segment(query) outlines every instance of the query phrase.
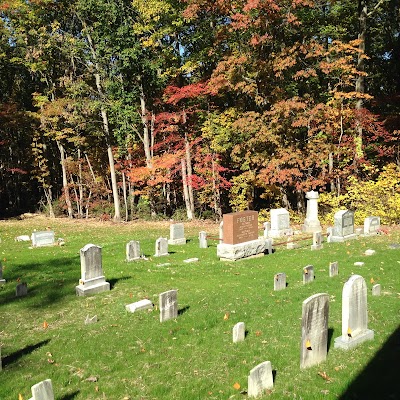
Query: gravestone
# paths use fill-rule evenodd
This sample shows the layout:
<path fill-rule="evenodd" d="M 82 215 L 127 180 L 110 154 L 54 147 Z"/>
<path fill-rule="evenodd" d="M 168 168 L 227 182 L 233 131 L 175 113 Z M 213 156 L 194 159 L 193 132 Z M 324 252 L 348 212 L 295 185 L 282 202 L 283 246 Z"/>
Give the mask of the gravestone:
<path fill-rule="evenodd" d="M 323 248 L 322 239 L 322 232 L 320 231 L 313 233 L 313 243 L 311 246 L 311 250 L 319 250 Z"/>
<path fill-rule="evenodd" d="M 80 249 L 81 273 L 81 278 L 79 281 L 79 285 L 76 286 L 76 294 L 79 296 L 83 296 L 90 295 L 110 290 L 110 283 L 105 281 L 105 277 L 103 273 L 102 262 L 102 251 L 101 247 L 92 244 L 88 244 Z"/>
<path fill-rule="evenodd" d="M 352 239 L 356 239 L 357 235 L 355 234 L 354 225 L 354 212 L 350 210 L 341 210 L 336 212 L 334 216 L 334 225 L 332 235 L 330 235 L 330 242 L 341 242 Z"/>
<path fill-rule="evenodd" d="M 126 261 L 128 262 L 135 261 L 141 259 L 141 255 L 140 242 L 138 241 L 133 240 L 126 244 Z"/>
<path fill-rule="evenodd" d="M 274 253 L 273 252 L 273 240 L 272 238 L 268 238 L 264 237 L 265 243 L 265 253 L 270 254 Z"/>
<path fill-rule="evenodd" d="M 334 262 L 330 262 L 329 267 L 329 277 L 333 277 L 338 275 L 338 262 L 336 261 Z"/>
<path fill-rule="evenodd" d="M 177 318 L 178 314 L 177 291 L 178 290 L 171 290 L 164 292 L 159 295 L 160 322 L 168 321 L 166 320 Z"/>
<path fill-rule="evenodd" d="M 286 248 L 289 250 L 295 249 L 299 247 L 299 243 L 294 241 L 294 237 L 291 235 L 287 237 L 287 243 Z"/>
<path fill-rule="evenodd" d="M 28 293 L 28 289 L 26 281 L 21 283 L 17 284 L 16 289 L 16 297 L 22 297 L 27 295 Z"/>
<path fill-rule="evenodd" d="M 290 227 L 290 219 L 289 212 L 284 208 L 277 209 L 270 209 L 271 224 L 271 228 L 269 232 L 269 237 L 276 238 L 288 235 L 292 235 L 294 233 Z"/>
<path fill-rule="evenodd" d="M 353 348 L 363 342 L 374 338 L 374 332 L 367 328 L 368 321 L 367 306 L 367 287 L 364 278 L 359 275 L 352 275 L 344 285 L 342 293 L 342 335 L 334 340 L 334 347 L 346 350 Z"/>
<path fill-rule="evenodd" d="M 314 267 L 311 265 L 309 265 L 304 268 L 303 269 L 303 284 L 306 284 L 311 282 L 314 281 Z"/>
<path fill-rule="evenodd" d="M 364 235 L 374 235 L 379 233 L 380 227 L 380 217 L 377 217 L 371 216 L 364 219 Z"/>
<path fill-rule="evenodd" d="M 5 284 L 6 282 L 6 281 L 3 277 L 3 267 L 1 261 L 0 263 L 0 285 Z"/>
<path fill-rule="evenodd" d="M 173 245 L 179 245 L 186 244 L 186 239 L 184 235 L 184 224 L 182 223 L 175 223 L 170 225 L 170 239 L 168 240 L 168 244 Z"/>
<path fill-rule="evenodd" d="M 372 288 L 372 295 L 375 296 L 380 296 L 381 294 L 381 285 L 379 284 L 375 284 Z"/>
<path fill-rule="evenodd" d="M 207 236 L 207 232 L 204 231 L 200 231 L 199 234 L 199 248 L 208 248 Z"/>
<path fill-rule="evenodd" d="M 244 341 L 245 337 L 245 323 L 243 322 L 238 322 L 233 328 L 233 333 L 232 331 L 233 339 L 233 343 Z"/>
<path fill-rule="evenodd" d="M 87 325 L 97 323 L 98 320 L 97 315 L 95 315 L 92 317 L 91 317 L 88 315 L 87 315 L 84 322 L 86 326 Z"/>
<path fill-rule="evenodd" d="M 273 389 L 273 378 L 271 362 L 269 361 L 265 361 L 252 369 L 248 377 L 248 397 L 258 397 L 264 394 L 266 390 Z"/>
<path fill-rule="evenodd" d="M 284 273 L 277 273 L 274 277 L 274 291 L 277 291 L 282 290 L 286 288 L 286 274 Z"/>
<path fill-rule="evenodd" d="M 329 299 L 329 295 L 324 293 L 319 293 L 307 298 L 302 304 L 302 327 L 300 353 L 300 368 L 307 368 L 325 361 L 327 356 L 328 334 Z"/>
<path fill-rule="evenodd" d="M 160 237 L 160 238 L 157 239 L 155 245 L 155 255 L 156 257 L 165 256 L 169 255 L 168 250 L 168 240 L 165 238 Z"/>
<path fill-rule="evenodd" d="M 317 232 L 322 230 L 320 222 L 318 218 L 318 200 L 319 196 L 318 192 L 314 191 L 306 192 L 307 205 L 306 214 L 306 218 L 302 227 L 302 231 L 306 233 L 310 233 Z"/>
<path fill-rule="evenodd" d="M 32 395 L 33 397 L 29 400 L 54 400 L 54 395 L 53 390 L 52 383 L 51 379 L 47 379 L 32 386 L 31 389 Z"/>
<path fill-rule="evenodd" d="M 258 238 L 258 213 L 255 211 L 242 211 L 244 212 L 231 213 L 223 215 L 223 236 L 223 242 L 217 245 L 217 256 L 223 261 L 235 261 L 240 259 L 261 256 L 263 256 L 266 249 L 267 244 L 264 237 Z"/>
<path fill-rule="evenodd" d="M 144 299 L 137 302 L 129 304 L 125 306 L 126 310 L 132 313 L 134 313 L 134 312 L 153 308 L 153 305 L 151 301 L 147 299 Z"/>
<path fill-rule="evenodd" d="M 55 241 L 55 236 L 54 231 L 44 231 L 34 232 L 31 234 L 32 246 L 35 247 L 51 246 L 54 245 Z"/>
<path fill-rule="evenodd" d="M 271 228 L 271 223 L 268 221 L 263 223 L 264 233 L 264 237 L 267 238 L 269 237 L 269 232 Z"/>

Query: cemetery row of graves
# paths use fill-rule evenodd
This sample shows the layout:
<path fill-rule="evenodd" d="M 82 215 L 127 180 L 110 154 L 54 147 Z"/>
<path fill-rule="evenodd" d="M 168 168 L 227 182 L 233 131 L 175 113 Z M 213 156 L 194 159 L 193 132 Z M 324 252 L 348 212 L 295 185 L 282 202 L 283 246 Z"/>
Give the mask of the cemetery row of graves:
<path fill-rule="evenodd" d="M 375 250 L 363 249 L 362 260 L 351 262 L 352 257 L 337 256 L 342 261 L 332 261 L 337 252 L 342 252 L 352 243 L 377 240 L 380 231 L 379 218 L 375 217 L 366 218 L 363 229 L 357 229 L 354 225 L 354 213 L 345 209 L 336 214 L 333 228 L 328 228 L 327 235 L 322 234 L 316 206 L 308 206 L 306 220 L 302 228 L 302 235 L 291 228 L 288 214 L 285 209 L 271 210 L 271 221 L 263 224 L 261 237 L 257 213 L 253 211 L 225 214 L 217 235 L 202 230 L 192 239 L 187 240 L 184 223 L 170 223 L 170 239 L 161 236 L 154 241 L 152 254 L 141 248 L 144 240 L 125 240 L 125 265 L 140 274 L 144 271 L 162 271 L 164 279 L 156 283 L 158 287 L 170 286 L 170 290 L 160 290 L 151 297 L 130 294 L 129 298 L 136 301 L 124 303 L 125 313 L 137 323 L 145 324 L 147 315 L 154 315 L 158 310 L 158 323 L 165 326 L 181 324 L 191 312 L 191 298 L 190 293 L 199 283 L 191 282 L 185 290 L 180 287 L 179 281 L 171 287 L 173 275 L 183 274 L 182 268 L 187 268 L 185 275 L 210 265 L 223 271 L 236 271 L 240 283 L 241 277 L 251 273 L 252 268 L 267 277 L 273 287 L 271 291 L 265 291 L 264 298 L 267 303 L 283 293 L 290 293 L 292 297 L 280 297 L 282 302 L 289 302 L 302 298 L 296 325 L 300 329 L 287 335 L 291 342 L 297 342 L 297 350 L 292 352 L 290 364 L 293 377 L 329 362 L 330 347 L 351 355 L 351 359 L 357 358 L 357 351 L 366 351 L 364 342 L 373 343 L 377 340 L 373 330 L 369 326 L 368 303 L 367 298 L 371 295 L 379 299 L 382 292 L 381 284 L 371 280 L 369 289 L 364 273 L 371 274 L 371 268 L 377 268 L 369 262 L 377 256 Z M 108 298 L 117 296 L 117 286 L 110 283 L 103 269 L 106 246 L 88 243 L 79 249 L 81 276 L 75 286 L 76 301 Z M 246 362 L 239 370 L 247 370 L 246 382 L 234 382 L 230 387 L 234 392 L 240 390 L 237 396 L 259 397 L 265 395 L 271 396 L 279 392 L 282 356 L 279 349 L 274 358 L 266 356 L 272 351 L 260 352 L 260 348 L 252 343 L 257 355 L 251 365 Z M 244 318 L 229 327 L 230 345 L 242 350 L 262 334 L 252 328 L 252 318 Z M 59 398 L 65 387 L 52 376 L 50 363 L 48 376 L 32 385 L 31 392 L 34 400 L 45 400 Z M 54 230 L 35 231 L 28 237 L 31 242 L 30 251 L 42 251 L 46 249 L 68 249 L 68 239 L 55 239 Z M 298 258 L 300 254 L 313 262 L 297 268 L 301 278 L 298 283 L 284 262 L 280 271 L 274 261 L 282 252 Z M 340 332 L 331 337 L 329 328 L 332 324 L 331 305 L 336 297 L 324 289 L 333 285 L 340 295 L 335 301 L 341 305 Z M 30 297 L 29 282 L 7 282 L 7 271 L 0 275 L 2 285 L 16 285 L 15 298 L 22 302 Z M 330 260 L 322 280 L 319 268 L 316 272 L 314 263 L 320 265 L 327 247 L 332 247 L 327 256 Z M 99 327 L 104 319 L 88 314 L 85 319 L 85 327 Z M 246 302 L 258 292 L 257 283 L 241 281 L 243 288 L 256 290 L 246 295 Z M 226 398 L 226 393 L 212 389 L 207 392 L 210 398 Z M 342 276 L 339 272 L 339 265 L 347 268 L 356 268 L 357 274 L 352 270 L 350 276 Z M 189 394 L 169 397 L 165 394 L 157 396 L 143 396 L 143 398 L 191 398 Z M 102 398 L 98 392 L 89 397 L 76 391 L 77 398 Z M 262 348 L 276 340 L 269 337 L 262 341 Z M 224 320 L 230 321 L 231 312 L 224 312 Z M 3 377 L 9 372 L 7 363 L 2 372 Z M 398 252 L 398 247 L 393 244 L 389 251 Z M 231 366 L 228 373 L 234 373 L 236 366 Z M 327 246 L 323 245 L 323 236 L 327 237 Z M 122 398 L 108 394 L 106 398 Z M 274 265 L 274 270 L 269 268 L 270 260 Z M 177 265 L 175 260 L 179 255 L 181 260 Z M 201 389 L 193 387 L 192 394 Z M 296 240 L 296 236 L 301 236 L 302 242 Z M 308 386 L 312 385 L 312 378 L 307 375 L 310 380 Z M 205 253 L 210 261 L 203 260 Z M 301 287 L 310 289 L 303 293 Z M 216 376 L 207 380 L 219 380 Z M 331 389 L 323 389 L 326 395 Z M 325 283 L 319 288 L 318 281 Z M 111 259 L 117 258 L 114 252 Z M 65 246 L 53 246 L 61 243 Z M 184 248 L 190 248 L 188 254 Z M 213 273 L 208 268 L 207 274 Z M 301 387 L 298 394 L 302 396 Z M 287 280 L 288 274 L 292 280 Z"/>

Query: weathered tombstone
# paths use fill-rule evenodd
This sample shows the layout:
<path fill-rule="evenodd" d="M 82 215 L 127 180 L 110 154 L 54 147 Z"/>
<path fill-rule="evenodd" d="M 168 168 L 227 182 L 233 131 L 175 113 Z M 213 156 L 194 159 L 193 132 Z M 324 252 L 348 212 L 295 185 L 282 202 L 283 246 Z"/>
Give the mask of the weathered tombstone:
<path fill-rule="evenodd" d="M 294 237 L 291 235 L 287 237 L 287 243 L 286 248 L 289 250 L 295 249 L 299 247 L 299 243 L 294 241 Z"/>
<path fill-rule="evenodd" d="M 314 191 L 306 192 L 307 205 L 306 218 L 302 227 L 302 231 L 308 233 L 318 232 L 322 230 L 320 222 L 318 218 L 318 200 L 319 196 L 318 192 Z"/>
<path fill-rule="evenodd" d="M 341 210 L 336 212 L 334 218 L 334 223 L 333 232 L 330 238 L 330 242 L 341 242 L 352 239 L 356 239 L 357 235 L 355 234 L 354 225 L 354 212 L 350 210 Z"/>
<path fill-rule="evenodd" d="M 48 230 L 50 231 L 47 231 L 33 232 L 31 236 L 32 244 L 33 247 L 51 246 L 54 245 L 55 241 L 55 236 L 54 231 Z"/>
<path fill-rule="evenodd" d="M 273 252 L 273 240 L 272 238 L 268 238 L 264 237 L 265 243 L 265 253 L 270 254 L 274 253 Z"/>
<path fill-rule="evenodd" d="M 105 276 L 103 275 L 102 260 L 102 251 L 101 247 L 92 244 L 88 244 L 80 249 L 81 273 L 81 278 L 79 281 L 79 285 L 76 286 L 76 294 L 79 296 L 83 296 L 90 295 L 110 290 L 110 283 L 105 281 Z"/>
<path fill-rule="evenodd" d="M 248 377 L 248 397 L 256 397 L 260 396 L 267 390 L 273 388 L 273 378 L 271 362 L 269 361 L 265 361 L 252 369 Z"/>
<path fill-rule="evenodd" d="M 336 261 L 334 262 L 330 262 L 329 267 L 329 277 L 333 277 L 338 275 L 338 262 Z"/>
<path fill-rule="evenodd" d="M 364 235 L 373 235 L 378 233 L 380 229 L 380 217 L 377 217 L 371 216 L 364 219 Z"/>
<path fill-rule="evenodd" d="M 333 227 L 327 227 L 327 231 L 326 229 L 327 235 L 327 243 L 330 243 L 331 241 L 331 240 L 333 233 Z"/>
<path fill-rule="evenodd" d="M 129 304 L 125 306 L 126 310 L 132 313 L 134 313 L 134 312 L 153 308 L 153 305 L 151 301 L 147 299 L 144 299 L 137 302 Z"/>
<path fill-rule="evenodd" d="M 95 315 L 92 317 L 91 318 L 88 314 L 85 319 L 85 325 L 96 323 L 98 320 L 97 315 Z"/>
<path fill-rule="evenodd" d="M 282 290 L 286 288 L 286 274 L 284 273 L 277 273 L 274 277 L 274 291 L 277 291 Z"/>
<path fill-rule="evenodd" d="M 367 340 L 372 340 L 374 337 L 374 332 L 367 328 L 368 321 L 367 308 L 367 287 L 364 278 L 359 275 L 352 275 L 344 285 L 342 293 L 342 335 L 334 340 L 334 347 L 347 350 L 352 348 Z"/>
<path fill-rule="evenodd" d="M 155 245 L 155 255 L 156 257 L 165 256 L 169 255 L 168 250 L 168 240 L 165 238 L 160 237 L 160 238 L 157 239 Z"/>
<path fill-rule="evenodd" d="M 138 241 L 133 240 L 126 244 L 126 261 L 129 262 L 137 260 L 139 260 L 141 257 L 140 242 Z"/>
<path fill-rule="evenodd" d="M 290 226 L 290 219 L 289 212 L 284 208 L 277 209 L 270 209 L 271 225 L 271 229 L 269 232 L 269 237 L 275 238 L 294 234 Z"/>
<path fill-rule="evenodd" d="M 32 395 L 33 397 L 29 400 L 54 400 L 54 395 L 53 390 L 52 383 L 51 379 L 47 379 L 32 386 L 31 389 Z"/>
<path fill-rule="evenodd" d="M 182 223 L 175 223 L 170 225 L 170 239 L 168 240 L 168 244 L 173 245 L 179 245 L 186 244 L 186 239 L 184 235 L 184 224 Z"/>
<path fill-rule="evenodd" d="M 159 295 L 160 322 L 168 321 L 166 320 L 177 318 L 178 314 L 177 291 L 178 290 L 171 290 L 164 292 Z"/>
<path fill-rule="evenodd" d="M 372 288 L 372 295 L 375 296 L 380 296 L 381 294 L 381 285 L 379 284 L 375 284 Z"/>
<path fill-rule="evenodd" d="M 313 233 L 313 243 L 311 246 L 311 250 L 319 250 L 323 248 L 322 239 L 322 232 L 320 231 L 318 231 Z"/>
<path fill-rule="evenodd" d="M 266 249 L 266 241 L 264 237 L 258 238 L 258 213 L 255 211 L 242 211 L 244 212 L 231 213 L 223 215 L 223 243 L 219 243 L 217 246 L 217 256 L 224 261 L 235 261 L 239 259 L 254 257 L 259 256 L 263 256 Z"/>
<path fill-rule="evenodd" d="M 269 232 L 271 228 L 271 223 L 268 221 L 263 223 L 264 233 L 264 237 L 267 238 L 269 237 Z"/>
<path fill-rule="evenodd" d="M 194 257 L 192 258 L 191 258 L 183 260 L 184 263 L 194 263 L 199 261 L 199 258 Z"/>
<path fill-rule="evenodd" d="M 1 261 L 0 264 L 0 285 L 4 284 L 5 282 L 6 284 L 6 280 L 3 277 L 3 267 Z"/>
<path fill-rule="evenodd" d="M 303 284 L 306 284 L 310 282 L 314 281 L 314 267 L 311 265 L 309 265 L 304 268 L 303 269 Z"/>
<path fill-rule="evenodd" d="M 26 282 L 22 282 L 18 284 L 17 283 L 16 290 L 16 297 L 22 297 L 27 295 L 28 293 L 28 289 L 27 284 Z"/>
<path fill-rule="evenodd" d="M 243 322 L 238 322 L 233 328 L 232 334 L 233 336 L 233 343 L 244 341 L 245 337 L 245 323 Z"/>
<path fill-rule="evenodd" d="M 199 234 L 199 248 L 208 248 L 207 237 L 207 232 L 203 231 L 200 231 Z"/>
<path fill-rule="evenodd" d="M 302 331 L 300 353 L 300 368 L 306 368 L 320 363 L 326 360 L 327 355 L 328 333 L 329 298 L 329 295 L 324 293 L 320 293 L 307 298 L 302 305 Z"/>

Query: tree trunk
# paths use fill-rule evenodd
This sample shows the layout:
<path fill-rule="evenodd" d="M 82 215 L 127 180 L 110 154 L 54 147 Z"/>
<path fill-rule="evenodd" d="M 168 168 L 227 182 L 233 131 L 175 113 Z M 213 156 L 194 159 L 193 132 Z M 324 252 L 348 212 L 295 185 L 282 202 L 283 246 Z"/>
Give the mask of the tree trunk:
<path fill-rule="evenodd" d="M 186 158 L 187 180 L 187 184 L 189 200 L 190 205 L 191 215 L 194 216 L 195 210 L 194 204 L 193 185 L 192 164 L 190 146 L 187 134 L 185 131 L 185 152 Z"/>
<path fill-rule="evenodd" d="M 212 186 L 213 190 L 214 208 L 214 214 L 218 216 L 218 220 L 222 218 L 222 212 L 220 199 L 220 195 L 219 186 L 217 180 L 216 172 L 215 167 L 215 162 L 213 157 L 212 160 Z"/>
<path fill-rule="evenodd" d="M 58 141 L 56 141 L 58 147 L 60 152 L 60 162 L 62 170 L 62 178 L 64 194 L 68 215 L 69 218 L 73 218 L 73 210 L 69 192 L 69 188 L 68 184 L 66 167 L 65 162 L 65 151 L 63 145 Z"/>
<path fill-rule="evenodd" d="M 123 194 L 125 210 L 125 221 L 128 221 L 128 207 L 127 198 L 126 181 L 125 174 L 126 173 L 122 172 L 123 188 Z"/>
<path fill-rule="evenodd" d="M 44 186 L 43 188 L 45 195 L 49 212 L 49 217 L 51 218 L 55 218 L 54 210 L 52 204 L 52 192 L 50 187 L 48 187 Z"/>
<path fill-rule="evenodd" d="M 186 207 L 187 216 L 188 220 L 192 220 L 193 216 L 190 203 L 188 187 L 187 182 L 186 163 L 184 158 L 182 158 L 181 161 L 182 174 L 183 194 L 184 199 Z"/>

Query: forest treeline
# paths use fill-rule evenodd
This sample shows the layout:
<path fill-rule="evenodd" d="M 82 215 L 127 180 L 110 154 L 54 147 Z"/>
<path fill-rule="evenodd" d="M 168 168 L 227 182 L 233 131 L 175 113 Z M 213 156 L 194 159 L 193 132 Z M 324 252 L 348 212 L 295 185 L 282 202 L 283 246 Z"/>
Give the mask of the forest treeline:
<path fill-rule="evenodd" d="M 70 217 L 110 216 L 116 220 L 128 220 L 137 216 L 220 217 L 224 211 L 249 209 L 264 210 L 280 205 L 303 213 L 305 192 L 314 189 L 326 195 L 332 205 L 338 198 L 358 198 L 363 188 L 399 195 L 400 177 L 400 4 L 398 0 L 234 0 L 0 0 L 0 218 L 43 208 L 52 215 L 61 213 Z"/>

